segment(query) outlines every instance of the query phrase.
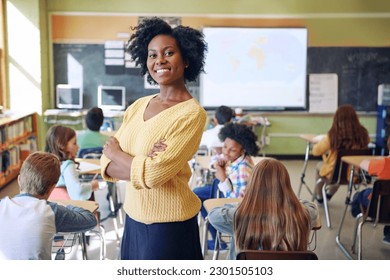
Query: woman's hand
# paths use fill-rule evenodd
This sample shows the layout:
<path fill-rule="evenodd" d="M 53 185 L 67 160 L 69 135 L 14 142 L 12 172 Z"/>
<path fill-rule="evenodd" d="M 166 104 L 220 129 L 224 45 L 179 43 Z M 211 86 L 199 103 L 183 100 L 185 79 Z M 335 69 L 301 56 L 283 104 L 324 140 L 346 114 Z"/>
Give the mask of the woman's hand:
<path fill-rule="evenodd" d="M 154 144 L 150 152 L 149 152 L 147 156 L 152 158 L 157 155 L 158 152 L 164 152 L 167 146 L 164 142 L 165 142 L 165 139 L 162 139 L 160 140 Z"/>
<path fill-rule="evenodd" d="M 113 160 L 115 156 L 116 155 L 121 152 L 123 152 L 119 144 L 118 140 L 114 137 L 110 137 L 106 142 L 106 143 L 103 147 L 103 153 L 108 159 Z"/>

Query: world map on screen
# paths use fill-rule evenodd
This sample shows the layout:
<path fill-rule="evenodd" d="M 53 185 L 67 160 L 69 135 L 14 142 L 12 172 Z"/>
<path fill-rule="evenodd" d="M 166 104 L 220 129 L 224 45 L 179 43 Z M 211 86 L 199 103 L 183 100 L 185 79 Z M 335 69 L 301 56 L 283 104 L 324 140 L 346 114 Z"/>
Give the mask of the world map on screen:
<path fill-rule="evenodd" d="M 251 107 L 255 106 L 262 107 L 306 107 L 306 67 L 307 45 L 307 30 L 303 28 L 299 29 L 292 28 L 206 28 L 203 31 L 205 35 L 205 39 L 208 44 L 208 52 L 206 62 L 205 73 L 201 79 L 201 103 L 205 106 L 219 106 L 222 98 L 225 105 L 232 106 Z"/>

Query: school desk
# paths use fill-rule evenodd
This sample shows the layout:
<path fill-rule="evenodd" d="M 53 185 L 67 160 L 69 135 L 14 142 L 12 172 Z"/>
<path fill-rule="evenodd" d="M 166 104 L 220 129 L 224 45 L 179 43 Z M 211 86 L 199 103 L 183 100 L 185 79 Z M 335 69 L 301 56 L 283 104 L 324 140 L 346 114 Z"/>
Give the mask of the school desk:
<path fill-rule="evenodd" d="M 300 179 L 300 183 L 297 196 L 300 197 L 301 190 L 303 185 L 304 185 L 312 197 L 313 193 L 305 181 L 305 175 L 308 163 L 310 152 L 312 145 L 319 142 L 326 135 L 319 134 L 321 135 L 309 134 L 303 134 L 299 137 L 306 141 L 306 147 L 304 163 Z"/>
<path fill-rule="evenodd" d="M 353 259 L 351 255 L 346 249 L 344 245 L 342 244 L 341 239 L 340 237 L 342 228 L 348 207 L 350 205 L 353 186 L 354 185 L 353 180 L 355 173 L 355 167 L 362 169 L 360 166 L 361 162 L 364 160 L 381 159 L 386 157 L 384 156 L 379 156 L 371 155 L 373 156 L 368 155 L 364 155 L 362 156 L 344 156 L 340 159 L 344 162 L 348 164 L 352 167 L 350 171 L 349 181 L 347 193 L 345 201 L 345 208 L 342 214 L 342 216 L 339 228 L 336 237 L 336 243 L 340 249 L 348 259 L 352 260 Z M 365 171 L 369 171 L 364 169 L 363 169 Z"/>
<path fill-rule="evenodd" d="M 103 235 L 97 230 L 92 229 L 90 230 L 84 231 L 71 233 L 74 237 L 70 240 L 74 240 L 80 233 L 80 243 L 82 252 L 82 256 L 84 260 L 88 260 L 87 251 L 86 232 L 92 232 L 99 236 L 101 242 L 100 253 L 100 259 L 105 259 L 105 243 Z M 99 204 L 95 201 L 81 200 L 67 200 L 57 199 L 49 201 L 54 202 L 64 206 L 71 205 L 82 208 L 86 209 L 95 214 L 99 208 Z M 65 240 L 64 243 L 61 247 L 63 250 L 63 246 L 68 246 L 70 245 L 66 243 L 70 241 Z M 73 246 L 75 242 L 71 242 L 70 246 Z M 70 233 L 64 233 L 65 236 Z"/>

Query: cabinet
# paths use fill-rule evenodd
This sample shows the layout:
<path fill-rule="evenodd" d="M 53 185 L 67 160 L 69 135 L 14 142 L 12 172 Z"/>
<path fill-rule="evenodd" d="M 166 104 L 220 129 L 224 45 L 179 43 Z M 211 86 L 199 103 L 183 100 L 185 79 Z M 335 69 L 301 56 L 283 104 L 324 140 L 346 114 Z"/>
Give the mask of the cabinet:
<path fill-rule="evenodd" d="M 378 150 L 381 155 L 387 155 L 388 153 L 387 144 L 387 140 L 390 134 L 390 106 L 380 105 L 378 105 L 377 112 L 377 119 L 376 140 L 376 144 L 377 151 L 378 153 Z"/>
<path fill-rule="evenodd" d="M 8 114 L 0 116 L 0 188 L 2 188 L 17 177 L 19 173 L 21 165 L 25 158 L 32 152 L 37 151 L 37 116 L 35 112 L 30 114 Z"/>

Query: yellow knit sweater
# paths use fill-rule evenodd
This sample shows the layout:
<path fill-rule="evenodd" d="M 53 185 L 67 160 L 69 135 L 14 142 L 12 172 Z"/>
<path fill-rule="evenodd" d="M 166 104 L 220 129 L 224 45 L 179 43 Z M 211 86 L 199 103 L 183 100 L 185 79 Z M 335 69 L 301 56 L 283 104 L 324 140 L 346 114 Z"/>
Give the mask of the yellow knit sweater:
<path fill-rule="evenodd" d="M 118 140 L 123 151 L 134 156 L 131 168 L 131 180 L 127 182 L 124 210 L 134 220 L 148 224 L 152 223 L 184 221 L 194 217 L 200 210 L 201 202 L 189 187 L 188 182 L 192 173 L 188 163 L 198 149 L 206 118 L 206 113 L 195 98 L 180 103 L 165 110 L 147 121 L 143 119 L 144 112 L 150 100 L 157 95 L 142 97 L 132 104 L 126 111 L 124 115 L 123 123 L 115 135 Z M 166 139 L 167 149 L 152 158 L 146 156 L 156 142 L 162 139 Z M 115 181 L 115 178 L 109 178 L 105 172 L 110 160 L 103 155 L 101 159 L 102 175 L 106 181 Z"/>

